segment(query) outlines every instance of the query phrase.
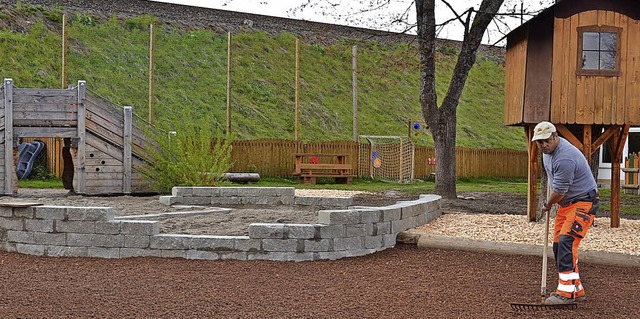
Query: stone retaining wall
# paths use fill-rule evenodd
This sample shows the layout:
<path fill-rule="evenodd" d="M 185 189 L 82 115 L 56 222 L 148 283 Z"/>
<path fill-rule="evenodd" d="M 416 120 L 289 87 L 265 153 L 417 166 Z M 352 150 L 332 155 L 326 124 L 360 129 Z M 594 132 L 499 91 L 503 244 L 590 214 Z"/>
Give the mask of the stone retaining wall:
<path fill-rule="evenodd" d="M 40 256 L 121 258 L 145 256 L 219 260 L 224 259 L 253 260 L 302 261 L 339 258 L 364 255 L 392 247 L 396 244 L 396 236 L 402 231 L 427 223 L 441 214 L 440 196 L 423 194 L 418 200 L 401 202 L 386 207 L 356 207 L 348 209 L 318 211 L 318 224 L 281 224 L 254 223 L 249 226 L 249 236 L 231 236 L 164 234 L 159 233 L 160 222 L 139 220 L 115 220 L 112 208 L 96 207 L 35 206 L 23 207 L 0 207 L 0 250 Z"/>

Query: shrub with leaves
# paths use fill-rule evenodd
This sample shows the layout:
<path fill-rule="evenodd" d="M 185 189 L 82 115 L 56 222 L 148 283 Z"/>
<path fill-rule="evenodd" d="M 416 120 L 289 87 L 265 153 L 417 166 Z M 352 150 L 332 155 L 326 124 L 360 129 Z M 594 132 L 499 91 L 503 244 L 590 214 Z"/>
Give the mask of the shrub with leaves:
<path fill-rule="evenodd" d="M 223 138 L 222 132 L 217 132 L 213 127 L 211 119 L 200 113 L 188 114 L 192 112 L 185 111 L 182 115 L 163 123 L 158 124 L 153 128 L 146 129 L 144 133 L 152 138 L 147 141 L 155 145 L 148 145 L 142 152 L 147 162 L 145 166 L 137 168 L 150 184 L 152 188 L 160 193 L 168 193 L 173 186 L 215 186 L 222 179 L 221 175 L 229 170 L 232 164 L 231 159 L 232 142 L 231 137 Z"/>

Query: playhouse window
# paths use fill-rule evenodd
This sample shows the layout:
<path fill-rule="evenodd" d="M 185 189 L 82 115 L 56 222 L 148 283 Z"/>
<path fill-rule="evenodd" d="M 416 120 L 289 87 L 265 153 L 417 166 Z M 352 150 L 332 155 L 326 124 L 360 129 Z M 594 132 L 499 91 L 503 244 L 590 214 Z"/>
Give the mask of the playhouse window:
<path fill-rule="evenodd" d="M 616 76 L 620 74 L 619 61 L 620 42 L 619 44 L 620 28 L 600 26 L 602 27 L 582 27 L 578 29 L 579 33 L 579 53 L 578 66 L 577 71 L 578 75 L 595 75 Z"/>

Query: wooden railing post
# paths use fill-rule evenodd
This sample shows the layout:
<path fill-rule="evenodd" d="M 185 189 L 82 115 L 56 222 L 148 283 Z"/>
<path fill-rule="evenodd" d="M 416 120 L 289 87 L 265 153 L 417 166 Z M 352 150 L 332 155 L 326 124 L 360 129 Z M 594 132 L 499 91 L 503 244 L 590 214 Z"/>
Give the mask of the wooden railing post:
<path fill-rule="evenodd" d="M 132 181 L 132 121 L 132 106 L 125 106 L 123 110 L 124 114 L 123 151 L 123 190 L 122 188 L 123 193 L 131 193 Z"/>
<path fill-rule="evenodd" d="M 4 140 L 4 160 L 5 164 L 4 181 L 4 194 L 8 195 L 13 194 L 13 176 L 15 172 L 14 166 L 13 145 L 13 106 L 12 102 L 13 98 L 13 90 L 12 79 L 8 78 L 4 80 L 4 125 L 5 129 Z"/>
<path fill-rule="evenodd" d="M 76 168 L 77 180 L 77 192 L 84 195 L 86 188 L 86 116 L 86 107 L 85 103 L 86 95 L 86 81 L 78 81 L 77 92 L 78 92 L 77 101 L 77 136 L 78 140 L 77 147 L 78 150 L 77 155 L 78 167 Z"/>

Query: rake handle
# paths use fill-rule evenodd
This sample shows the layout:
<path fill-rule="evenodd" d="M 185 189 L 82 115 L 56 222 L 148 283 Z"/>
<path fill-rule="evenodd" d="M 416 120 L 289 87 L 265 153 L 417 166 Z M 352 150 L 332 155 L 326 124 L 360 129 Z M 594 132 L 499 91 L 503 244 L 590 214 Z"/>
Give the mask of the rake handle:
<path fill-rule="evenodd" d="M 550 215 L 550 211 L 546 211 L 546 216 L 545 229 L 543 241 L 542 271 L 541 286 L 541 295 L 543 303 L 546 299 L 546 295 L 547 289 L 546 290 L 547 270 L 547 265 L 548 237 L 549 231 Z"/>

